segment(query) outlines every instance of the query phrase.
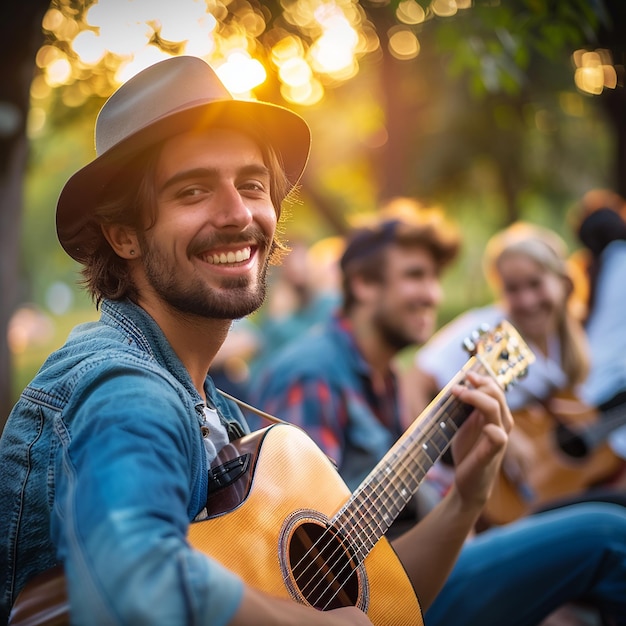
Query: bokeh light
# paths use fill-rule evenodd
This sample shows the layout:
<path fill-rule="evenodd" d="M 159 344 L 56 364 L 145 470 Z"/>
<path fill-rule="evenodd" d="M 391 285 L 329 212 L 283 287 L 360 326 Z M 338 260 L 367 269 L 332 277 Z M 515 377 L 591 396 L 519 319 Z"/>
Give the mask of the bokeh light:
<path fill-rule="evenodd" d="M 266 80 L 266 71 L 262 64 L 257 60 L 252 58 L 246 53 L 242 51 L 234 51 L 228 57 L 227 61 L 216 69 L 217 74 L 228 89 L 234 94 L 238 95 L 247 94 Z"/>
<path fill-rule="evenodd" d="M 238 97 L 253 98 L 255 89 L 266 83 L 270 74 L 284 99 L 293 104 L 312 107 L 324 97 L 327 89 L 349 81 L 359 73 L 362 57 L 381 53 L 381 44 L 374 24 L 370 22 L 361 4 L 355 0 L 281 0 L 279 15 L 271 15 L 269 7 L 244 0 L 179 0 L 175 2 L 148 0 L 87 0 L 79 7 L 71 0 L 57 0 L 44 17 L 43 28 L 52 35 L 36 56 L 45 84 L 34 84 L 31 94 L 34 101 L 48 99 L 51 89 L 63 87 L 62 101 L 68 106 L 78 107 L 92 95 L 107 97 L 121 83 L 154 62 L 172 55 L 187 54 L 201 57 L 214 66 L 229 89 Z M 388 51 L 397 61 L 408 62 L 420 55 L 419 29 L 426 20 L 449 18 L 473 5 L 472 0 L 399 0 L 394 12 L 397 23 L 387 33 Z M 574 56 L 576 63 L 575 83 L 582 92 L 594 94 L 617 85 L 617 74 L 611 61 L 605 59 L 602 51 L 578 51 Z M 484 80 L 490 83 L 498 82 L 498 69 L 483 61 Z M 388 5 L 388 0 L 370 1 L 370 5 Z"/>
<path fill-rule="evenodd" d="M 409 29 L 401 27 L 395 27 L 389 30 L 389 51 L 394 57 L 400 60 L 408 60 L 417 57 L 420 51 L 420 44 L 415 34 Z"/>
<path fill-rule="evenodd" d="M 422 6 L 415 0 L 401 0 L 396 11 L 396 16 L 400 22 L 409 25 L 414 25 L 421 24 L 426 18 L 426 13 Z"/>
<path fill-rule="evenodd" d="M 600 95 L 605 88 L 614 89 L 617 85 L 617 72 L 612 60 L 612 56 L 609 50 L 603 49 L 599 49 L 592 51 L 580 49 L 574 52 L 572 56 L 575 67 L 575 73 L 574 78 L 577 88 L 586 93 L 593 95 Z"/>

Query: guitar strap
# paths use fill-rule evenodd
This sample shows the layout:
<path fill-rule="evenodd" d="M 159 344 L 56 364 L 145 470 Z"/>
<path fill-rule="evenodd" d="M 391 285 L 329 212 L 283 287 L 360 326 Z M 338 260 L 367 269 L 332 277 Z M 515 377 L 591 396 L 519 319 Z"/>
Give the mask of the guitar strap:
<path fill-rule="evenodd" d="M 249 411 L 275 424 L 284 424 L 292 426 L 294 425 L 289 422 L 281 419 L 247 403 L 235 397 L 220 389 L 216 390 L 224 397 L 236 403 L 241 408 Z M 334 459 L 326 455 L 329 460 L 336 469 L 338 468 L 337 463 Z"/>
<path fill-rule="evenodd" d="M 219 393 L 224 397 L 234 402 L 241 408 L 251 412 L 273 423 L 290 424 L 288 422 L 259 409 L 239 399 L 220 389 L 217 389 L 218 393 Z"/>

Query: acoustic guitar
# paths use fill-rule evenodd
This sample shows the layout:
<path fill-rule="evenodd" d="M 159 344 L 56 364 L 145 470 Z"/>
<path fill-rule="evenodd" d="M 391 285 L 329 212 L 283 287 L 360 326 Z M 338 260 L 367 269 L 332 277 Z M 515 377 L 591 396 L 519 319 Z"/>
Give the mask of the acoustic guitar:
<path fill-rule="evenodd" d="M 535 357 L 512 326 L 505 322 L 491 330 L 483 330 L 472 338 L 473 353 L 461 371 L 428 406 L 352 494 L 332 463 L 302 429 L 285 423 L 274 424 L 226 445 L 212 466 L 210 495 L 207 502 L 208 519 L 189 524 L 188 538 L 191 545 L 225 565 L 248 584 L 271 595 L 289 599 L 323 610 L 347 606 L 359 606 L 376 626 L 424 626 L 420 606 L 408 576 L 384 534 L 415 493 L 429 469 L 449 447 L 452 437 L 473 409 L 450 394 L 451 385 L 465 382 L 467 370 L 491 374 L 504 388 L 525 372 Z M 37 577 L 23 589 L 15 602 L 9 625 L 67 624 L 68 610 L 61 568 Z"/>
<path fill-rule="evenodd" d="M 624 467 L 624 460 L 617 456 L 608 445 L 607 439 L 614 430 L 626 424 L 626 406 L 620 406 L 601 412 L 586 405 L 569 391 L 563 391 L 545 403 L 533 405 L 527 409 L 514 412 L 515 428 L 530 446 L 533 461 L 523 479 L 511 472 L 505 462 L 483 513 L 484 520 L 488 525 L 509 523 L 552 501 L 583 493 L 589 488 L 610 480 Z"/>

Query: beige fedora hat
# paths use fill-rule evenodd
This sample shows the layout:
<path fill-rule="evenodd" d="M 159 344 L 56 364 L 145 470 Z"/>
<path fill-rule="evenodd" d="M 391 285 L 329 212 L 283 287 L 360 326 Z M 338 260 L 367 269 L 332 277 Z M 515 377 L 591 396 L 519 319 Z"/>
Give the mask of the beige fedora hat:
<path fill-rule="evenodd" d="M 176 134 L 196 128 L 224 125 L 251 131 L 274 147 L 282 162 L 287 178 L 293 187 L 298 183 L 308 159 L 310 148 L 310 130 L 306 122 L 298 115 L 283 107 L 266 102 L 235 100 L 208 64 L 198 57 L 178 56 L 156 63 L 136 75 L 118 89 L 104 104 L 97 118 L 95 132 L 96 158 L 73 175 L 63 187 L 57 205 L 56 221 L 58 238 L 65 251 L 74 259 L 82 262 L 86 256 L 83 248 L 84 227 L 92 219 L 93 209 L 105 188 L 135 154 Z"/>

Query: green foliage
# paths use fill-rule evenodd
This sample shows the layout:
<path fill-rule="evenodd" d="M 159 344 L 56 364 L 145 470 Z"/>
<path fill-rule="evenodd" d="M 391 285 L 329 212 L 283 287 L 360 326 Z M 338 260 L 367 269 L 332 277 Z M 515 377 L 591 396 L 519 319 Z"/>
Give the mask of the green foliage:
<path fill-rule="evenodd" d="M 75 286 L 77 264 L 64 253 L 57 240 L 55 217 L 56 200 L 64 183 L 73 173 L 94 156 L 93 141 L 93 117 L 80 115 L 59 129 L 53 128 L 31 140 L 30 162 L 25 183 L 25 196 L 24 221 L 21 264 L 28 284 L 27 299 L 45 307 L 46 290 L 54 281 L 63 281 L 70 285 Z M 80 290 L 75 289 L 77 297 Z"/>
<path fill-rule="evenodd" d="M 488 94 L 501 93 L 513 95 L 529 87 L 529 74 L 533 61 L 550 62 L 560 66 L 565 75 L 563 59 L 575 49 L 593 41 L 598 18 L 588 0 L 512 0 L 494 7 L 491 3 L 477 3 L 473 9 L 460 13 L 453 19 L 442 20 L 436 27 L 436 37 L 439 51 L 447 57 L 449 71 L 453 77 L 461 77 L 468 82 L 471 92 L 475 98 L 482 99 Z"/>

